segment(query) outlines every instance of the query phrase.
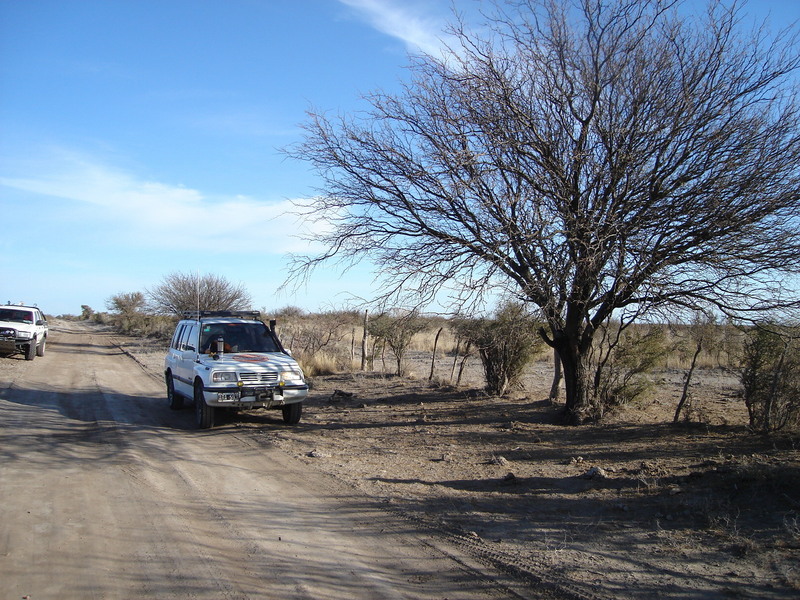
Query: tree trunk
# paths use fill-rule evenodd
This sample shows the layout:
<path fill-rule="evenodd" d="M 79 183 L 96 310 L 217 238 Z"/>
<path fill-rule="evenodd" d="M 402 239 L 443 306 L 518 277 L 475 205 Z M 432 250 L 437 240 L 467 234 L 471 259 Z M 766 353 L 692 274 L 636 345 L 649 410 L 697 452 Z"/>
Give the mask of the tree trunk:
<path fill-rule="evenodd" d="M 444 327 L 440 327 L 438 330 L 434 341 L 432 354 L 430 371 L 428 379 L 430 381 L 432 381 L 434 376 L 436 357 L 436 355 L 439 339 Z"/>
<path fill-rule="evenodd" d="M 363 328 L 363 334 L 361 344 L 361 370 L 362 372 L 366 371 L 367 361 L 367 349 L 369 317 L 368 309 L 364 311 Z"/>
<path fill-rule="evenodd" d="M 458 362 L 459 357 L 461 353 L 461 340 L 462 339 L 458 338 L 456 344 L 456 348 L 454 354 L 454 358 L 451 371 L 450 379 L 450 383 L 452 383 L 455 376 L 456 369 Z"/>
<path fill-rule="evenodd" d="M 680 414 L 689 398 L 689 389 L 691 382 L 692 376 L 694 372 L 699 355 L 702 350 L 702 339 L 697 344 L 695 352 L 688 372 L 685 376 L 684 385 L 682 395 L 675 412 L 673 420 L 673 423 L 679 423 Z"/>
<path fill-rule="evenodd" d="M 566 396 L 566 403 L 563 415 L 565 425 L 581 425 L 589 418 L 591 407 L 589 393 L 591 386 L 589 380 L 590 373 L 587 368 L 588 358 L 581 352 L 579 347 L 562 338 L 555 340 L 555 348 L 560 356 L 563 370 Z"/>
<path fill-rule="evenodd" d="M 549 395 L 549 399 L 552 403 L 558 400 L 560 393 L 560 385 L 562 378 L 562 364 L 558 353 L 554 348 L 553 352 L 554 368 L 553 382 L 552 380 L 551 389 Z"/>
<path fill-rule="evenodd" d="M 465 366 L 466 363 L 470 356 L 470 352 L 472 343 L 468 341 L 465 349 L 463 357 L 461 361 L 456 382 L 456 387 L 460 386 L 460 384 Z"/>

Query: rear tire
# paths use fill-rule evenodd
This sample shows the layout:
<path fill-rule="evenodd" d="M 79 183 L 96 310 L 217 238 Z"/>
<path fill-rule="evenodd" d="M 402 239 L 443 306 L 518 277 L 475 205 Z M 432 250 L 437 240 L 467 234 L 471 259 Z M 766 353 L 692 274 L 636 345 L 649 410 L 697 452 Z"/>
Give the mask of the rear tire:
<path fill-rule="evenodd" d="M 44 338 L 41 343 L 37 346 L 36 347 L 36 356 L 41 357 L 43 357 L 45 353 L 46 342 L 46 338 Z"/>
<path fill-rule="evenodd" d="M 203 429 L 213 428 L 214 424 L 216 408 L 206 404 L 204 397 L 204 388 L 202 382 L 199 381 L 195 383 L 194 392 L 194 398 L 196 421 L 198 428 Z"/>
<path fill-rule="evenodd" d="M 173 376 L 171 372 L 167 372 L 166 377 L 167 397 L 170 409 L 174 410 L 178 410 L 182 409 L 184 404 L 183 397 L 175 392 Z"/>
<path fill-rule="evenodd" d="M 289 404 L 282 407 L 283 420 L 285 424 L 294 425 L 300 422 L 302 411 L 302 402 Z"/>

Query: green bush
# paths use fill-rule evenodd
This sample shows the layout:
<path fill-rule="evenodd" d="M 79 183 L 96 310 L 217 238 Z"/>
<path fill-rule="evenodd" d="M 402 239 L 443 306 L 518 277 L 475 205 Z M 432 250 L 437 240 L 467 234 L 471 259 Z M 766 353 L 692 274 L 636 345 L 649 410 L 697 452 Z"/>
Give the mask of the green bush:
<path fill-rule="evenodd" d="M 510 302 L 500 307 L 493 318 L 468 319 L 464 318 L 454 320 L 454 327 L 458 335 L 472 343 L 478 350 L 483 366 L 487 392 L 494 395 L 504 395 L 514 388 L 519 386 L 526 367 L 544 347 L 544 342 L 537 332 L 541 324 L 530 314 L 522 304 Z"/>
<path fill-rule="evenodd" d="M 669 351 L 666 333 L 662 326 L 631 326 L 620 331 L 618 326 L 611 325 L 602 340 L 609 340 L 604 344 L 599 353 L 601 357 L 595 368 L 594 393 L 593 404 L 597 419 L 609 408 L 627 404 L 642 397 L 651 390 L 654 384 L 649 374 L 657 364 L 662 361 Z"/>
<path fill-rule="evenodd" d="M 745 402 L 748 409 L 751 430 L 763 433 L 789 428 L 796 428 L 800 420 L 800 342 L 798 338 L 800 331 L 795 327 L 785 327 L 768 323 L 752 328 L 748 333 L 744 347 L 741 376 L 741 380 Z"/>

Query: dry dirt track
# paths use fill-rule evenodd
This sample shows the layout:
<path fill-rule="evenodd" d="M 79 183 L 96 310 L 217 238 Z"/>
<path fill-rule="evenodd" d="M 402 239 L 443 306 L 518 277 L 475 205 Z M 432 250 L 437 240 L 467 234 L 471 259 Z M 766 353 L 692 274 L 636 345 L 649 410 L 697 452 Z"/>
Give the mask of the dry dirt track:
<path fill-rule="evenodd" d="M 348 598 L 536 598 L 535 591 L 509 580 L 476 561 L 460 549 L 415 529 L 413 525 L 276 449 L 259 444 L 230 427 L 201 432 L 192 429 L 189 411 L 170 412 L 161 385 L 118 349 L 107 335 L 73 324 L 53 328 L 45 356 L 28 363 L 20 357 L 0 359 L 0 599 L 175 598 L 312 598 L 316 600 Z M 282 427 L 276 413 L 274 427 Z"/>

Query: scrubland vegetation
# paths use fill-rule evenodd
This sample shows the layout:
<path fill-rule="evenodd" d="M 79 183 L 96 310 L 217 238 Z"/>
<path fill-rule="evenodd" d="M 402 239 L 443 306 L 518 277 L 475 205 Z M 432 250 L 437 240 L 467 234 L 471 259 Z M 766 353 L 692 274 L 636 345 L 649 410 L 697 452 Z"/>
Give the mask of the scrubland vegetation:
<path fill-rule="evenodd" d="M 550 400 L 559 400 L 560 373 L 551 350 L 545 343 L 539 331 L 545 326 L 519 304 L 507 303 L 489 317 L 444 317 L 397 310 L 372 314 L 368 311 L 338 310 L 310 313 L 294 306 L 274 310 L 261 309 L 263 319 L 277 319 L 280 337 L 303 367 L 309 378 L 351 372 L 375 372 L 395 376 L 410 376 L 406 359 L 413 354 L 417 366 L 412 376 L 427 379 L 430 385 L 460 387 L 465 361 L 478 358 L 483 368 L 486 394 L 502 396 L 521 387 L 523 377 L 535 362 L 551 364 L 555 383 Z M 682 397 L 676 400 L 674 422 L 693 422 L 692 379 L 698 371 L 719 370 L 736 375 L 741 383 L 741 395 L 749 411 L 751 430 L 761 432 L 796 429 L 800 418 L 800 346 L 797 328 L 772 324 L 743 326 L 732 323 L 695 322 L 624 325 L 611 321 L 596 340 L 593 361 L 592 418 L 599 423 L 609 411 L 637 404 L 655 391 L 664 372 L 681 372 L 684 382 Z M 109 312 L 96 312 L 85 306 L 81 318 L 114 327 L 121 332 L 167 342 L 179 317 L 149 312 L 143 294 L 119 294 L 108 301 Z M 418 366 L 421 360 L 431 368 L 421 371 Z"/>

